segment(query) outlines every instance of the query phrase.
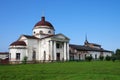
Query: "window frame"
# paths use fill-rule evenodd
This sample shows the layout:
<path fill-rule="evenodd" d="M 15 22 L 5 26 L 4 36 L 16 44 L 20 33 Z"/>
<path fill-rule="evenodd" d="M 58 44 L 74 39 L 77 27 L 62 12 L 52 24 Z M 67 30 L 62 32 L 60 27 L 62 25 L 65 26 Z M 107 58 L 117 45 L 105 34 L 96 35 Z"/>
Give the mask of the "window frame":
<path fill-rule="evenodd" d="M 16 60 L 20 60 L 20 56 L 21 54 L 20 53 L 16 53 Z"/>

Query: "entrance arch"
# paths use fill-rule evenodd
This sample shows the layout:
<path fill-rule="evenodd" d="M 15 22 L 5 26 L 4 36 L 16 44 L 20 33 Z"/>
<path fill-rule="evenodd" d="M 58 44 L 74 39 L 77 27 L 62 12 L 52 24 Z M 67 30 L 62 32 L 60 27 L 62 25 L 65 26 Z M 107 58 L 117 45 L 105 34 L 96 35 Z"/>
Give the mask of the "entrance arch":
<path fill-rule="evenodd" d="M 57 56 L 57 61 L 60 61 L 60 53 L 57 53 L 56 58 Z"/>

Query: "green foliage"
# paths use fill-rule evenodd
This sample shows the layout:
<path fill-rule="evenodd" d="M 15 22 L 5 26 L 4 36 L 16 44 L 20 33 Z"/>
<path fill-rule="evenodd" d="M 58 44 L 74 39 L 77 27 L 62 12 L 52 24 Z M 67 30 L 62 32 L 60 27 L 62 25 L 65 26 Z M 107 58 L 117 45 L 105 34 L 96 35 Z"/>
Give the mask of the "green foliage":
<path fill-rule="evenodd" d="M 100 55 L 99 58 L 102 62 L 104 60 L 104 56 Z"/>
<path fill-rule="evenodd" d="M 114 63 L 117 58 L 115 54 L 113 54 L 111 58 L 111 59 Z"/>
<path fill-rule="evenodd" d="M 87 56 L 86 55 L 85 60 L 90 61 L 93 59 L 92 56 Z"/>
<path fill-rule="evenodd" d="M 111 57 L 107 55 L 105 58 L 106 61 L 110 61 L 111 59 Z"/>
<path fill-rule="evenodd" d="M 1 65 L 1 60 L 2 60 L 0 57 L 0 63 Z"/>
<path fill-rule="evenodd" d="M 120 49 L 117 49 L 115 54 L 118 55 L 120 55 Z"/>
<path fill-rule="evenodd" d="M 120 60 L 120 49 L 117 49 L 115 55 L 116 55 L 116 59 L 119 60 Z"/>
<path fill-rule="evenodd" d="M 72 62 L 56 63 L 50 63 L 42 64 L 44 63 L 38 64 L 29 64 L 23 65 L 25 64 L 9 65 L 0 65 L 0 80 L 120 80 L 120 62 L 118 61 L 114 62 L 116 63 L 104 61 L 100 62 L 101 61 L 93 61 L 91 62 Z"/>
<path fill-rule="evenodd" d="M 24 64 L 28 63 L 27 62 L 28 57 L 26 55 L 23 59 L 22 63 Z"/>

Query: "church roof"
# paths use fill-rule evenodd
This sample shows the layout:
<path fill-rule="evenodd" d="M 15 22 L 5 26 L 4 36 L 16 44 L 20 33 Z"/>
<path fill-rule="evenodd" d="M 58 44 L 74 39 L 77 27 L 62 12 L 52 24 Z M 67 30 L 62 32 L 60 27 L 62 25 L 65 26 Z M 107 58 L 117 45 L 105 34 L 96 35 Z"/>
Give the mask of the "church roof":
<path fill-rule="evenodd" d="M 40 39 L 34 36 L 28 35 L 22 35 L 29 39 Z"/>
<path fill-rule="evenodd" d="M 96 48 L 92 48 L 88 46 L 78 45 L 72 44 L 68 45 L 72 48 L 76 49 L 80 51 L 96 51 L 100 52 L 98 51 L 103 52 L 110 52 L 112 51 L 105 50 L 101 48 L 101 49 Z"/>
<path fill-rule="evenodd" d="M 84 44 L 87 45 L 91 45 L 101 47 L 101 45 L 94 43 L 89 43 L 87 39 L 87 34 L 86 36 L 85 39 L 86 37 Z"/>
<path fill-rule="evenodd" d="M 0 54 L 9 54 L 9 52 L 0 52 Z"/>
<path fill-rule="evenodd" d="M 23 41 L 16 41 L 11 44 L 9 45 L 12 46 L 26 46 L 26 43 Z"/>
<path fill-rule="evenodd" d="M 57 36 L 61 35 L 62 36 L 66 39 L 69 40 L 70 40 L 70 39 L 61 33 L 53 35 L 49 35 L 40 39 L 41 40 L 47 38 L 51 38 L 49 37 L 53 38 L 57 38 Z"/>
<path fill-rule="evenodd" d="M 47 38 L 53 37 L 55 35 L 49 35 L 47 36 L 40 39 L 41 40 Z"/>
<path fill-rule="evenodd" d="M 87 43 L 95 46 L 101 46 L 101 45 L 94 43 Z"/>
<path fill-rule="evenodd" d="M 35 28 L 44 27 L 42 26 L 47 26 L 47 28 L 53 29 L 54 31 L 54 29 L 53 25 L 49 22 L 45 20 L 45 17 L 41 17 L 41 21 L 37 22 L 34 27 Z"/>

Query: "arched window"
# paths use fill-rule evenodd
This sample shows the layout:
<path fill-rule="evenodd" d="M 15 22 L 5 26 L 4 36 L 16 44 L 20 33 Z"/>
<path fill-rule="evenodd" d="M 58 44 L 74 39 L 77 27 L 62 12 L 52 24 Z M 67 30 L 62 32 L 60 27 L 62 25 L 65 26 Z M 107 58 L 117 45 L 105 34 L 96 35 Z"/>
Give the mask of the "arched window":
<path fill-rule="evenodd" d="M 38 32 L 41 34 L 44 32 L 42 31 Z"/>
<path fill-rule="evenodd" d="M 34 33 L 35 35 L 35 30 Z"/>
<path fill-rule="evenodd" d="M 92 57 L 92 54 L 90 54 L 90 57 Z"/>
<path fill-rule="evenodd" d="M 97 59 L 97 54 L 95 54 L 95 59 Z"/>
<path fill-rule="evenodd" d="M 9 53 L 9 60 L 11 60 L 11 53 Z"/>
<path fill-rule="evenodd" d="M 86 55 L 85 53 L 85 57 L 86 59 Z"/>
<path fill-rule="evenodd" d="M 79 60 L 81 60 L 81 54 L 79 54 Z"/>
<path fill-rule="evenodd" d="M 32 59 L 35 60 L 36 60 L 36 52 L 34 50 L 33 53 Z"/>
<path fill-rule="evenodd" d="M 44 62 L 46 59 L 46 51 L 44 51 Z"/>
<path fill-rule="evenodd" d="M 48 31 L 48 33 L 51 33 L 51 31 Z"/>

